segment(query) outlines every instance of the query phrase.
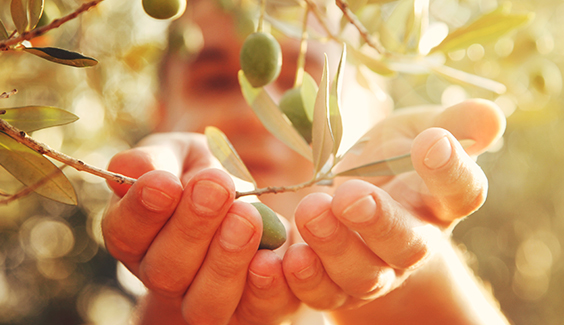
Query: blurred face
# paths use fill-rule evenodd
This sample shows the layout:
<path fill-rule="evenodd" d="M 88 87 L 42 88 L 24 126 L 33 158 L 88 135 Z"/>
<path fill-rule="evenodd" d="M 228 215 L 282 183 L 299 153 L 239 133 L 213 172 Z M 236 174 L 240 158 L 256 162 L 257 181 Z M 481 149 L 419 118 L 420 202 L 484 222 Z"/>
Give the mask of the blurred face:
<path fill-rule="evenodd" d="M 239 53 L 243 40 L 236 30 L 230 15 L 215 7 L 214 1 L 192 1 L 191 18 L 201 29 L 204 41 L 203 48 L 192 60 L 181 59 L 173 54 L 166 65 L 166 89 L 163 89 L 163 118 L 158 131 L 191 132 L 203 132 L 206 126 L 216 126 L 225 133 L 245 163 L 260 187 L 291 185 L 307 181 L 312 175 L 312 164 L 274 138 L 262 125 L 242 96 L 237 77 L 239 69 Z M 269 93 L 276 100 L 293 85 L 299 48 L 299 41 L 295 40 L 280 41 L 283 49 L 283 65 L 281 74 L 275 84 L 269 86 Z M 283 204 L 279 202 L 280 195 L 276 195 L 278 202 L 273 202 L 273 198 L 260 197 L 280 213 L 292 213 L 295 205 L 291 200 L 298 200 L 300 196 L 290 193 L 282 195 L 287 199 Z M 321 75 L 323 64 L 323 54 L 316 55 L 312 48 L 308 53 L 306 70 L 318 81 Z"/>

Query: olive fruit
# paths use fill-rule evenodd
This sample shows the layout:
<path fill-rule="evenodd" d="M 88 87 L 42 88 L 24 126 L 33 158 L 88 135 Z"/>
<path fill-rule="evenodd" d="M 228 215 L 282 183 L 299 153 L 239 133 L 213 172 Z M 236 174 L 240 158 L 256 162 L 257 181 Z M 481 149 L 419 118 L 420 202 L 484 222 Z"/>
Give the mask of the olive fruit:
<path fill-rule="evenodd" d="M 312 123 L 307 116 L 305 108 L 304 97 L 302 93 L 302 87 L 293 88 L 285 92 L 279 103 L 279 108 L 289 119 L 294 127 L 308 143 L 312 143 Z"/>
<path fill-rule="evenodd" d="M 249 35 L 244 42 L 240 52 L 240 64 L 245 76 L 251 85 L 255 88 L 265 86 L 277 78 L 280 72 L 282 63 L 282 55 L 280 45 L 272 35 L 262 32 L 256 32 Z"/>
<path fill-rule="evenodd" d="M 250 204 L 252 204 L 259 212 L 262 218 L 263 226 L 263 231 L 260 244 L 258 249 L 268 249 L 273 250 L 283 245 L 287 238 L 286 230 L 284 226 L 277 216 L 275 212 L 263 203 L 259 202 L 254 202 Z"/>
<path fill-rule="evenodd" d="M 186 8 L 187 0 L 142 0 L 142 4 L 145 11 L 148 15 L 156 19 L 173 19 L 177 18 L 182 15 Z"/>

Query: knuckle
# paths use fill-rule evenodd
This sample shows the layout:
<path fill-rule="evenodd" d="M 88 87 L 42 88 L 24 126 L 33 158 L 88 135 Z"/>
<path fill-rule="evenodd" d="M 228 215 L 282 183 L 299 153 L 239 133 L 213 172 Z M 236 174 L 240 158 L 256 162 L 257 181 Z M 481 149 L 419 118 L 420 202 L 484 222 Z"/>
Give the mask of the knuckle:
<path fill-rule="evenodd" d="M 164 296 L 171 297 L 176 297 L 181 296 L 184 292 L 186 288 L 184 288 L 177 278 L 173 277 L 171 273 L 158 267 L 153 266 L 151 267 L 144 267 L 142 268 L 140 277 L 142 282 L 150 289 Z"/>
<path fill-rule="evenodd" d="M 379 270 L 374 272 L 373 276 L 364 278 L 359 280 L 347 289 L 347 293 L 356 298 L 365 299 L 373 299 L 381 296 L 386 293 L 388 289 L 391 284 L 386 277 L 385 273 L 381 270 Z"/>

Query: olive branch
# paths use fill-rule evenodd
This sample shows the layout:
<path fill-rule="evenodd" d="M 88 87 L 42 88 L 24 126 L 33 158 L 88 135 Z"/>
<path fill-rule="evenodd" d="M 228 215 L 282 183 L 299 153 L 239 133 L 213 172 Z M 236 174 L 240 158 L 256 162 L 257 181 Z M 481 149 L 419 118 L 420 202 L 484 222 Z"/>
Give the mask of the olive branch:
<path fill-rule="evenodd" d="M 335 177 L 355 177 L 393 175 L 414 169 L 409 154 L 389 158 L 338 172 L 332 171 L 345 155 L 363 145 L 367 139 L 361 139 L 344 154 L 338 154 L 343 133 L 340 97 L 343 71 L 348 51 L 355 62 L 382 76 L 392 77 L 400 73 L 411 73 L 400 67 L 406 63 L 418 66 L 420 71 L 437 74 L 450 80 L 484 88 L 496 93 L 505 91 L 503 84 L 442 65 L 433 64 L 426 56 L 456 50 L 479 42 L 495 39 L 529 22 L 533 17 L 529 14 L 512 14 L 505 5 L 452 32 L 427 53 L 419 53 L 418 42 L 424 31 L 428 1 L 419 2 L 403 16 L 399 14 L 381 24 L 392 33 L 397 24 L 407 26 L 393 47 L 379 39 L 377 31 L 367 29 L 356 13 L 359 9 L 342 0 L 336 0 L 336 5 L 341 11 L 344 19 L 357 30 L 359 36 L 376 54 L 365 51 L 363 46 L 354 46 L 331 31 L 325 12 L 312 0 L 295 1 L 303 14 L 300 47 L 294 89 L 298 89 L 301 100 L 309 103 L 301 115 L 310 119 L 305 128 L 298 129 L 297 122 L 281 110 L 281 103 L 275 103 L 264 88 L 251 86 L 244 73 L 240 72 L 238 77 L 243 96 L 264 125 L 272 134 L 312 163 L 315 174 L 309 181 L 290 186 L 259 188 L 226 136 L 218 129 L 209 126 L 205 131 L 211 151 L 229 173 L 254 185 L 253 191 L 237 192 L 237 197 L 294 191 L 317 184 L 330 184 Z M 77 204 L 77 199 L 73 187 L 61 170 L 66 166 L 101 177 L 109 181 L 131 185 L 135 183 L 136 179 L 101 169 L 57 151 L 29 136 L 30 131 L 71 123 L 79 118 L 73 114 L 57 108 L 44 106 L 9 107 L 0 111 L 0 165 L 24 184 L 25 188 L 12 195 L 0 190 L 0 203 L 6 204 L 33 192 L 66 204 Z M 58 27 L 96 6 L 104 0 L 95 0 L 84 3 L 72 12 L 41 27 L 36 26 L 43 12 L 44 0 L 11 0 L 10 9 L 15 28 L 11 33 L 0 20 L 0 51 L 23 51 L 55 63 L 77 67 L 88 67 L 98 64 L 96 59 L 64 49 L 49 47 L 25 47 L 25 43 Z M 307 21 L 310 12 L 323 28 L 326 38 L 344 45 L 335 79 L 330 83 L 327 58 L 319 85 L 304 69 L 309 34 Z M 260 11 L 259 29 L 272 18 L 265 10 L 266 0 L 262 0 L 256 10 Z M 0 94 L 0 100 L 16 95 L 17 89 Z M 46 157 L 64 164 L 60 168 Z M 284 33 L 283 23 L 277 27 Z M 409 5 L 409 1 L 404 1 L 402 5 Z"/>

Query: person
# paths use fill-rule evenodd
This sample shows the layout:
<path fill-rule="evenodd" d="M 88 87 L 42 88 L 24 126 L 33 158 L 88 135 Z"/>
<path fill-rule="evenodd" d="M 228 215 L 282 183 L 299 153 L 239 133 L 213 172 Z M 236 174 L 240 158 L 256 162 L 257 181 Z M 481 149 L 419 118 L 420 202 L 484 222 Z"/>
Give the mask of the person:
<path fill-rule="evenodd" d="M 191 19 L 200 26 L 205 44 L 196 57 L 188 60 L 171 52 L 163 65 L 162 95 L 159 120 L 156 132 L 142 140 L 136 147 L 118 154 L 110 161 L 109 169 L 139 179 L 132 187 L 109 183 L 115 194 L 101 223 L 107 250 L 145 284 L 149 291 L 139 302 L 135 318 L 138 324 L 266 324 L 299 323 L 305 307 L 326 312 L 328 322 L 341 324 L 507 324 L 495 302 L 468 270 L 449 239 L 455 225 L 482 205 L 487 194 L 487 180 L 474 158 L 500 138 L 505 126 L 504 117 L 493 103 L 485 100 L 469 100 L 445 109 L 427 108 L 405 109 L 380 120 L 366 134 L 369 141 L 363 152 L 342 163 L 353 165 L 410 152 L 415 171 L 389 177 L 341 180 L 329 189 L 317 187 L 298 192 L 260 196 L 261 200 L 294 224 L 290 242 L 277 251 L 258 250 L 262 229 L 261 216 L 249 203 L 235 199 L 235 182 L 219 165 L 207 148 L 203 130 L 208 125 L 216 126 L 226 134 L 260 186 L 295 184 L 311 178 L 311 163 L 275 139 L 262 125 L 243 99 L 237 80 L 238 58 L 241 41 L 234 33 L 232 17 L 216 7 L 215 1 L 190 1 Z M 283 43 L 285 65 L 278 82 L 268 90 L 276 97 L 291 85 L 297 48 Z M 309 48 L 306 68 L 315 77 L 320 76 L 322 61 L 314 48 Z M 475 142 L 465 150 L 456 139 L 471 139 Z"/>

